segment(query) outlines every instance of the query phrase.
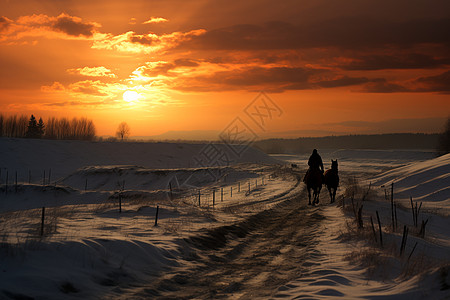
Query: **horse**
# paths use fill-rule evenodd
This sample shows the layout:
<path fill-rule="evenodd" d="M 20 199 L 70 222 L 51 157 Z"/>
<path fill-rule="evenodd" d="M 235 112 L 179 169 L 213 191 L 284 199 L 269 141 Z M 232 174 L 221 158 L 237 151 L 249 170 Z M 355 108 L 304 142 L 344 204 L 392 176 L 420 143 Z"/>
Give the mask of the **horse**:
<path fill-rule="evenodd" d="M 307 204 L 311 205 L 318 204 L 319 202 L 319 197 L 323 182 L 322 179 L 323 176 L 321 171 L 318 169 L 309 169 L 304 179 L 304 181 L 306 184 L 308 192 L 309 203 Z M 313 191 L 313 201 L 311 204 L 311 188 Z"/>
<path fill-rule="evenodd" d="M 339 185 L 338 166 L 337 158 L 336 160 L 331 160 L 332 164 L 331 165 L 331 169 L 327 170 L 324 175 L 324 184 L 326 185 L 330 195 L 331 203 L 334 203 L 335 201 L 336 192 Z"/>

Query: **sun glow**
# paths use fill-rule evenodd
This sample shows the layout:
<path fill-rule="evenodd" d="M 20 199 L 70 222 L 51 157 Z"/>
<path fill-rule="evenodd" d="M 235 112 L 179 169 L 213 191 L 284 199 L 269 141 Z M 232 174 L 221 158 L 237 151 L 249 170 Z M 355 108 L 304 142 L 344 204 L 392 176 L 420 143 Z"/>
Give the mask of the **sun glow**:
<path fill-rule="evenodd" d="M 130 90 L 128 90 L 123 93 L 123 100 L 130 103 L 137 101 L 139 99 L 140 95 L 138 92 Z"/>

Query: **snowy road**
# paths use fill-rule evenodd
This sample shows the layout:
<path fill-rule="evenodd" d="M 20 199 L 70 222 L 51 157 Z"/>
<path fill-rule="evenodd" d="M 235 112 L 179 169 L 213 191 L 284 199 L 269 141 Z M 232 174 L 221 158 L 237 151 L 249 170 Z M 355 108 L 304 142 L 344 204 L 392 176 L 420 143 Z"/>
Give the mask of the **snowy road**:
<path fill-rule="evenodd" d="M 187 262 L 184 266 L 172 270 L 132 296 L 138 298 L 193 298 L 197 299 L 226 298 L 234 297 L 244 299 L 252 299 L 271 296 L 282 286 L 292 280 L 301 277 L 304 270 L 308 266 L 302 266 L 306 259 L 321 255 L 315 248 L 318 228 L 323 217 L 317 208 L 307 207 L 306 194 L 304 189 L 270 209 L 257 214 L 240 223 L 211 230 L 206 235 L 191 238 L 186 242 L 191 244 L 190 248 L 191 252 L 187 253 L 185 258 Z"/>

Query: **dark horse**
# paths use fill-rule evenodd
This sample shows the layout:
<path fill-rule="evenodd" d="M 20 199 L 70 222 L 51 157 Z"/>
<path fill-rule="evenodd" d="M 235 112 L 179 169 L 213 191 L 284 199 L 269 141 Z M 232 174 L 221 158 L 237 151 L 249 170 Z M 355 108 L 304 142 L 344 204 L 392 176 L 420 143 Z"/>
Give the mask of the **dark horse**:
<path fill-rule="evenodd" d="M 336 160 L 332 160 L 332 162 L 331 169 L 327 170 L 324 175 L 324 183 L 327 187 L 330 195 L 331 201 L 331 203 L 335 202 L 335 198 L 337 189 L 339 185 L 338 166 L 337 158 Z"/>
<path fill-rule="evenodd" d="M 322 177 L 323 177 L 322 172 L 318 169 L 309 169 L 304 179 L 304 181 L 306 184 L 308 192 L 309 203 L 307 204 L 311 205 L 318 204 L 319 202 L 319 197 L 323 182 Z M 313 201 L 311 204 L 311 188 L 313 191 Z"/>

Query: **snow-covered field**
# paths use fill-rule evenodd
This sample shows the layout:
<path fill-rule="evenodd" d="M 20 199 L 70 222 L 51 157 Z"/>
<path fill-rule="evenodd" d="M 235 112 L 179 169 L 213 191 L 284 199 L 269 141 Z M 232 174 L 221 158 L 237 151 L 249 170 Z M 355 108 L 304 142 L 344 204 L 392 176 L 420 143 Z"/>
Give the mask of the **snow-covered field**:
<path fill-rule="evenodd" d="M 199 144 L 143 143 L 107 143 L 13 139 L 0 139 L 0 299 L 63 299 L 234 298 L 299 298 L 312 299 L 341 297 L 348 299 L 402 298 L 407 299 L 444 299 L 449 296 L 450 224 L 448 219 L 450 155 L 434 158 L 432 151 L 377 151 L 335 150 L 321 153 L 327 168 L 331 159 L 338 159 L 341 181 L 338 205 L 329 205 L 328 196 L 323 189 L 319 207 L 308 207 L 302 178 L 308 156 L 280 155 L 268 156 L 254 149 L 247 150 L 234 165 L 226 167 L 198 166 L 191 160 L 206 146 Z M 355 183 L 355 177 L 362 192 L 370 183 L 371 189 L 363 203 L 366 229 L 374 212 L 380 211 L 385 241 L 384 250 L 371 240 L 372 236 L 353 229 L 348 193 Z M 385 200 L 385 192 L 393 180 L 395 201 L 398 205 L 398 222 L 411 228 L 404 252 L 412 257 L 393 255 L 402 237 L 401 229 L 390 232 L 390 202 Z M 428 219 L 425 238 L 419 237 L 412 222 L 409 196 L 422 204 L 418 222 Z M 377 263 L 365 265 L 359 259 L 372 250 L 377 252 Z M 340 206 L 345 195 L 347 208 L 342 210 Z M 355 203 L 361 200 L 361 192 L 354 195 Z M 42 207 L 46 208 L 42 228 Z"/>

